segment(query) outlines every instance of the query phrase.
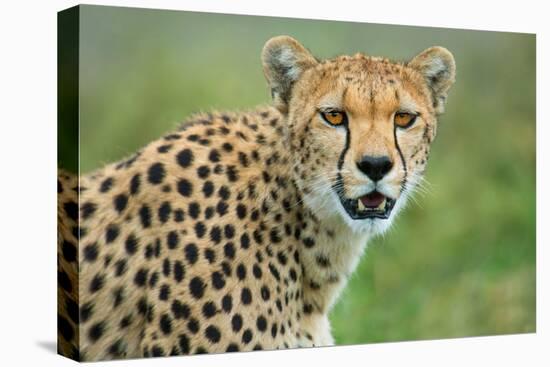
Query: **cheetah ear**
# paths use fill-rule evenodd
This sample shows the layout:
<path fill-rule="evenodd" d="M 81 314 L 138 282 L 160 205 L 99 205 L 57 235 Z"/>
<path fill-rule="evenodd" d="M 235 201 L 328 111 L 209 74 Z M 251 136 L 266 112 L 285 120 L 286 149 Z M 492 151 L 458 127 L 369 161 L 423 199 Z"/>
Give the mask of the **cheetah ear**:
<path fill-rule="evenodd" d="M 411 60 L 407 65 L 419 71 L 423 76 L 432 93 L 433 103 L 436 113 L 443 113 L 448 91 L 455 81 L 455 73 L 456 69 L 455 62 L 453 55 L 445 48 L 436 46 L 425 50 Z"/>
<path fill-rule="evenodd" d="M 298 41 L 288 36 L 279 36 L 270 39 L 264 46 L 261 56 L 264 73 L 270 87 L 275 107 L 285 114 L 287 111 L 293 85 L 301 76 L 305 70 L 319 63 Z"/>

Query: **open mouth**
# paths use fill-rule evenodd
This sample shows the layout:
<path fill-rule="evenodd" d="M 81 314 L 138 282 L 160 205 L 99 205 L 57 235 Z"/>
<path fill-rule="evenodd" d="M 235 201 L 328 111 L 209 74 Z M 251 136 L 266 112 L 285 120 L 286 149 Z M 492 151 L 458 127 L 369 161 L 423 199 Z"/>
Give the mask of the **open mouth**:
<path fill-rule="evenodd" d="M 345 209 L 353 219 L 359 219 L 374 218 L 387 219 L 390 215 L 395 203 L 395 199 L 392 199 L 376 191 L 373 191 L 356 199 L 349 199 L 342 197 L 340 197 L 342 203 Z"/>

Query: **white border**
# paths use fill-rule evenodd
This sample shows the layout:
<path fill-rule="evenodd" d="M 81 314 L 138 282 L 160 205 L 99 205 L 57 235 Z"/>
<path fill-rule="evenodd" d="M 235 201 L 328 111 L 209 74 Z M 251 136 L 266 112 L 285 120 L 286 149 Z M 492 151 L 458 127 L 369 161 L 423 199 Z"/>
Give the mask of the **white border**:
<path fill-rule="evenodd" d="M 4 1 L 0 7 L 0 84 L 2 89 L 0 147 L 0 192 L 2 196 L 0 203 L 0 280 L 0 365 L 64 366 L 74 363 L 52 353 L 56 327 L 55 284 L 55 235 L 56 109 L 56 12 L 78 3 L 71 1 L 51 0 L 47 1 Z M 492 365 L 543 365 L 548 362 L 549 331 L 548 270 L 543 267 L 544 259 L 548 260 L 548 226 L 544 227 L 542 221 L 548 222 L 548 195 L 541 188 L 550 187 L 547 173 L 549 129 L 547 120 L 537 124 L 537 333 L 528 335 L 382 344 L 277 352 L 262 352 L 100 363 L 94 365 L 131 366 L 135 365 L 192 366 L 219 364 L 226 366 L 261 365 L 340 365 L 344 363 L 356 365 L 421 365 L 425 366 Z M 549 67 L 547 12 L 542 1 L 503 2 L 459 1 L 369 1 L 349 0 L 327 1 L 266 0 L 122 1 L 89 1 L 93 4 L 127 6 L 320 19 L 328 19 L 395 24 L 537 33 L 537 116 L 545 116 L 542 101 L 548 101 Z"/>

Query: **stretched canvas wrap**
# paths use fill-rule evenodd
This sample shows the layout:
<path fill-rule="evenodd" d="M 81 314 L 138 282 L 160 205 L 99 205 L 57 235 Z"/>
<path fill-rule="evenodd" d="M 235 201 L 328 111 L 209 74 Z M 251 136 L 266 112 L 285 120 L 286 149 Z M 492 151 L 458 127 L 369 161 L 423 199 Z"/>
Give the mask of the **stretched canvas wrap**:
<path fill-rule="evenodd" d="M 187 355 L 535 332 L 535 35 L 507 33 L 111 7 L 79 6 L 58 13 L 58 353 L 80 361 Z"/>

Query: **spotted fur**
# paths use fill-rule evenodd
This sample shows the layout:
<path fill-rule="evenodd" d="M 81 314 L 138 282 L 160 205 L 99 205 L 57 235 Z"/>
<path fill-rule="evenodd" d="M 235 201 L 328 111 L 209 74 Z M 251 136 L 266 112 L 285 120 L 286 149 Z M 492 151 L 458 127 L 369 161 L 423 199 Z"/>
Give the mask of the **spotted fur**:
<path fill-rule="evenodd" d="M 237 113 L 211 113 L 197 116 L 123 161 L 108 165 L 77 180 L 62 171 L 59 176 L 59 353 L 81 360 L 95 360 L 333 345 L 328 314 L 358 262 L 368 239 L 387 228 L 422 175 L 436 130 L 436 120 L 454 78 L 454 62 L 450 53 L 442 48 L 430 48 L 406 64 L 360 54 L 319 61 L 291 37 L 277 37 L 267 42 L 262 55 L 265 73 L 273 95 L 275 105 Z M 374 187 L 398 201 L 389 219 L 352 220 L 343 209 L 336 193 L 337 189 L 347 196 L 358 197 Z M 365 154 L 387 155 L 394 161 L 394 169 L 377 186 L 356 168 L 356 161 Z M 345 110 L 350 119 L 344 128 L 329 126 L 319 117 L 318 109 L 328 105 Z M 403 104 L 419 113 L 419 121 L 407 131 L 396 129 L 390 119 Z"/>

